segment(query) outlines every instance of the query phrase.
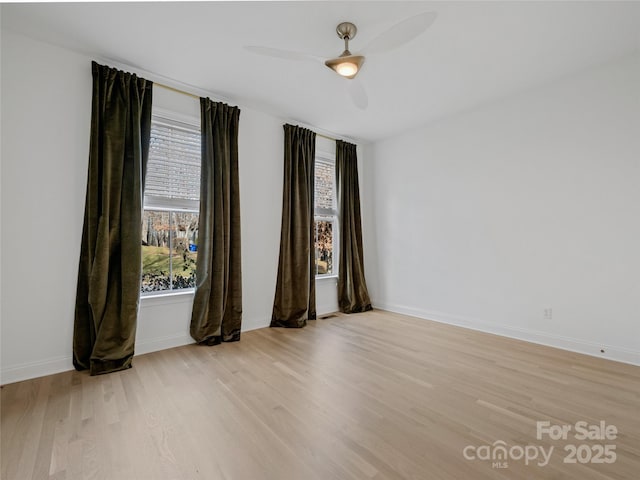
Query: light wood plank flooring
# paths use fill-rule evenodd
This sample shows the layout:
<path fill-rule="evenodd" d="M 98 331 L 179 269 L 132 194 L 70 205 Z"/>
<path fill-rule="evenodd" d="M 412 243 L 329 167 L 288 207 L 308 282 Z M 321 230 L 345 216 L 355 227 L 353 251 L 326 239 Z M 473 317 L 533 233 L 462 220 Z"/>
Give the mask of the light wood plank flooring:
<path fill-rule="evenodd" d="M 72 371 L 2 387 L 1 476 L 4 480 L 53 479 L 160 480 L 164 479 L 251 480 L 454 479 L 640 479 L 640 368 L 381 311 L 369 313 L 318 320 L 301 330 L 265 329 L 244 333 L 241 342 L 211 347 L 186 346 L 134 358 L 134 369 L 100 377 Z M 553 424 L 600 423 L 615 425 L 619 432 L 615 441 L 577 441 L 570 432 L 568 440 L 536 439 L 536 420 Z M 567 444 L 589 445 L 581 450 L 582 459 L 598 451 L 596 445 L 615 444 L 615 463 L 564 463 Z M 497 468 L 491 460 L 465 459 L 462 451 L 502 441 L 511 451 L 505 468 Z M 514 457 L 527 446 L 555 448 L 546 466 Z"/>

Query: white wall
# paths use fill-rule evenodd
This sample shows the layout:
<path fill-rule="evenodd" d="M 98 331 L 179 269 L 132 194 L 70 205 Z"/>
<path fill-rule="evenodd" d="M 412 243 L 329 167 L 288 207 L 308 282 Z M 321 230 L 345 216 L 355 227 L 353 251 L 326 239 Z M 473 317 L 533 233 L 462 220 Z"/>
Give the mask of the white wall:
<path fill-rule="evenodd" d="M 70 368 L 71 360 L 74 303 L 85 194 L 90 122 L 91 74 L 85 58 L 11 35 L 2 31 L 2 152 L 1 218 L 2 224 L 2 359 L 2 383 Z"/>
<path fill-rule="evenodd" d="M 620 60 L 374 144 L 365 177 L 365 230 L 368 278 L 374 306 L 633 363 L 640 363 L 640 55 Z M 552 319 L 544 319 L 543 309 L 552 308 Z"/>
<path fill-rule="evenodd" d="M 1 203 L 2 229 L 2 297 L 1 384 L 71 369 L 72 337 L 77 271 L 84 207 L 89 139 L 91 99 L 91 58 L 18 35 L 2 31 L 2 147 Z M 268 326 L 273 302 L 279 248 L 283 157 L 283 120 L 240 105 L 239 154 L 242 221 L 243 291 L 243 331 Z M 138 354 L 192 342 L 188 332 L 192 295 L 180 295 L 162 298 L 142 299 L 135 345 Z M 182 114 L 200 116 L 196 99 L 154 88 L 154 106 Z M 326 313 L 337 310 L 335 280 L 324 280 L 318 287 L 318 313 Z"/>

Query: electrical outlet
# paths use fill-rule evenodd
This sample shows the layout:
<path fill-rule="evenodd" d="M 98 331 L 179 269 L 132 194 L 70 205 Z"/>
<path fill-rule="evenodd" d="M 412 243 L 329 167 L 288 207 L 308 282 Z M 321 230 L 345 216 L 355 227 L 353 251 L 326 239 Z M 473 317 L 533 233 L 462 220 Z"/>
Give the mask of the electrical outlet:
<path fill-rule="evenodd" d="M 543 311 L 544 319 L 549 320 L 553 319 L 552 318 L 552 308 L 545 308 Z"/>

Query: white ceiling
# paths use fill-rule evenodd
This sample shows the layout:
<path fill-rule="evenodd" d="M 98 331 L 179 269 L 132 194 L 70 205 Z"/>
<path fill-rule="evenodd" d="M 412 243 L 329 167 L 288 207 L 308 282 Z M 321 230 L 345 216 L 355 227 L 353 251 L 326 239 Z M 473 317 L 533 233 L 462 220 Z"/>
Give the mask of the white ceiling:
<path fill-rule="evenodd" d="M 262 2 L 2 4 L 2 27 L 100 58 L 105 58 L 217 94 L 221 98 L 354 139 L 377 140 L 399 132 L 640 49 L 640 2 L 370 2 Z M 262 57 L 244 50 L 242 45 L 257 45 L 312 53 L 325 57 L 337 56 L 344 46 L 335 33 L 337 22 L 352 21 L 359 27 L 358 35 L 350 44 L 353 53 L 384 30 L 406 18 L 425 11 L 436 11 L 439 17 L 426 33 L 394 52 L 369 57 L 359 76 L 369 95 L 369 107 L 362 112 L 351 103 L 346 91 L 346 81 L 322 65 Z"/>

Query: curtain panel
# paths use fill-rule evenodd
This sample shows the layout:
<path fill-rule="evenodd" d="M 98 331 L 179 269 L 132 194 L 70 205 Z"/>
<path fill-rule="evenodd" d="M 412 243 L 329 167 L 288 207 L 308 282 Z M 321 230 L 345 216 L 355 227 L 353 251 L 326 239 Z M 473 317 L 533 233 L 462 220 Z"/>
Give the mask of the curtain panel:
<path fill-rule="evenodd" d="M 208 345 L 240 340 L 242 313 L 241 245 L 239 180 L 238 169 L 238 131 L 240 110 L 236 107 L 214 102 L 207 98 L 200 98 L 201 112 L 202 151 L 199 230 L 198 235 L 198 256 L 196 268 L 196 289 L 190 326 L 190 334 L 198 343 Z"/>
<path fill-rule="evenodd" d="M 276 289 L 270 327 L 289 327 L 294 328 L 305 327 L 307 320 L 316 319 L 315 276 L 314 226 L 314 192 L 315 140 L 316 134 L 308 129 L 290 125 L 284 125 L 284 162 L 283 201 L 280 249 Z"/>
<path fill-rule="evenodd" d="M 92 62 L 93 90 L 88 175 L 84 219 L 78 277 L 73 338 L 73 363 L 77 370 L 88 370 L 94 375 L 130 368 L 134 350 L 141 277 L 141 221 L 143 186 L 149 150 L 152 92 L 152 83 L 134 75 Z"/>
<path fill-rule="evenodd" d="M 354 313 L 368 311 L 372 308 L 365 280 L 362 239 L 360 200 L 357 161 L 356 145 L 344 141 L 336 140 L 336 181 L 337 181 L 340 236 L 338 284 L 338 302 L 341 313 Z"/>

